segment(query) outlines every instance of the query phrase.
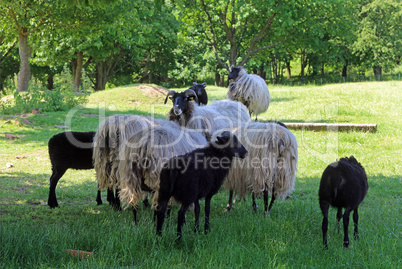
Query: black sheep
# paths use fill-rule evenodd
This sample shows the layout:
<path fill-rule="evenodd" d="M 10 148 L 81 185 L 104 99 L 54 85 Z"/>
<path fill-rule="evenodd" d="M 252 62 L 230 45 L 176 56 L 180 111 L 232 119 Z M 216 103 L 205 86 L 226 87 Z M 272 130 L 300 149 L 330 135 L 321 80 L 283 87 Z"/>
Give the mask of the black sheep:
<path fill-rule="evenodd" d="M 204 82 L 201 84 L 194 82 L 193 83 L 193 87 L 192 85 L 189 89 L 193 90 L 196 94 L 198 99 L 197 102 L 200 105 L 206 105 L 208 102 L 208 98 L 205 87 L 206 87 L 207 84 L 208 83 Z"/>
<path fill-rule="evenodd" d="M 50 184 L 48 202 L 49 208 L 54 208 L 58 206 L 58 204 L 55 192 L 56 187 L 59 180 L 69 168 L 80 170 L 87 169 L 93 169 L 92 155 L 93 149 L 92 144 L 95 132 L 63 132 L 55 135 L 49 139 L 48 146 L 49 154 L 52 167 L 52 174 L 50 178 Z M 99 190 L 96 199 L 98 205 L 102 204 Z M 113 193 L 108 192 L 108 201 L 114 200 Z"/>
<path fill-rule="evenodd" d="M 195 206 L 195 232 L 199 227 L 199 216 L 200 210 L 199 199 L 205 198 L 205 234 L 209 229 L 210 200 L 217 193 L 223 182 L 231 166 L 234 157 L 246 158 L 247 151 L 234 135 L 226 131 L 217 137 L 216 142 L 212 142 L 204 148 L 197 149 L 187 154 L 171 158 L 164 166 L 160 175 L 160 187 L 158 192 L 157 235 L 161 235 L 166 210 L 169 199 L 173 196 L 181 205 L 178 215 L 178 225 L 177 230 L 178 240 L 180 240 L 182 235 L 182 228 L 185 218 L 185 212 L 193 202 Z"/>
<path fill-rule="evenodd" d="M 367 177 L 363 166 L 352 156 L 348 158 L 342 158 L 338 161 L 331 164 L 324 171 L 321 179 L 319 191 L 319 201 L 321 210 L 323 215 L 322 230 L 324 247 L 327 248 L 328 213 L 330 205 L 338 209 L 337 216 L 337 221 L 338 225 L 343 215 L 344 237 L 344 247 L 347 248 L 349 244 L 348 229 L 350 212 L 354 211 L 353 215 L 354 225 L 354 235 L 355 239 L 358 239 L 358 206 L 363 201 L 368 189 Z M 342 214 L 342 208 L 346 208 L 344 214 Z"/>

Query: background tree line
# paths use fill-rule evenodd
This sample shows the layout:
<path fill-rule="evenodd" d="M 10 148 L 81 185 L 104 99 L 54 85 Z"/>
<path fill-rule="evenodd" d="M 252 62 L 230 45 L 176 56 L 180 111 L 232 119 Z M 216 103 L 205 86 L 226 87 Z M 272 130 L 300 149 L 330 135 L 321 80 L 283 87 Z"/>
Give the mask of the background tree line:
<path fill-rule="evenodd" d="M 75 91 L 82 89 L 86 78 L 95 91 L 104 90 L 108 84 L 117 86 L 137 82 L 153 83 L 168 86 L 182 86 L 201 80 L 221 86 L 225 85 L 227 72 L 231 65 L 244 65 L 249 70 L 276 83 L 284 73 L 289 81 L 296 74 L 301 83 L 309 76 L 319 76 L 324 79 L 330 74 L 340 74 L 345 78 L 352 68 L 363 74 L 370 73 L 378 77 L 383 72 L 400 71 L 400 62 L 402 43 L 402 13 L 400 0 L 390 0 L 207 0 L 143 1 L 127 0 L 80 1 L 73 0 L 0 0 L 0 89 L 4 92 L 6 87 L 13 90 L 12 83 L 18 73 L 16 91 L 29 91 L 30 81 L 34 78 L 50 90 L 56 86 L 54 80 L 67 68 L 72 73 L 71 82 Z"/>

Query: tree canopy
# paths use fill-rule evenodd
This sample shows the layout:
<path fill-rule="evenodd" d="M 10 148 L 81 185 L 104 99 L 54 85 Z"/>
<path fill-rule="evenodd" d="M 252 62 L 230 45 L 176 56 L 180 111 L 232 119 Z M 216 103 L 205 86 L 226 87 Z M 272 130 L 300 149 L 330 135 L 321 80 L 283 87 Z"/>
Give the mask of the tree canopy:
<path fill-rule="evenodd" d="M 66 66 L 72 71 L 75 91 L 81 90 L 83 69 L 91 80 L 95 90 L 104 90 L 107 82 L 128 83 L 145 81 L 151 83 L 190 83 L 209 74 L 215 74 L 215 83 L 224 84 L 222 77 L 231 65 L 244 65 L 262 75 L 269 70 L 275 77 L 281 67 L 286 69 L 289 77 L 291 76 L 291 62 L 299 62 L 301 78 L 307 72 L 312 75 L 319 74 L 324 75 L 326 69 L 339 70 L 346 77 L 348 67 L 352 65 L 377 72 L 392 70 L 400 64 L 402 35 L 400 28 L 402 21 L 401 2 L 394 0 L 325 0 L 276 0 L 272 1 L 254 0 L 178 0 L 174 1 L 150 0 L 104 0 L 100 1 L 82 0 L 1 0 L 0 8 L 0 90 L 6 79 L 18 72 L 18 91 L 29 90 L 29 82 L 32 76 L 48 81 L 48 88 L 52 88 L 51 79 Z M 19 67 L 15 65 L 18 59 Z"/>

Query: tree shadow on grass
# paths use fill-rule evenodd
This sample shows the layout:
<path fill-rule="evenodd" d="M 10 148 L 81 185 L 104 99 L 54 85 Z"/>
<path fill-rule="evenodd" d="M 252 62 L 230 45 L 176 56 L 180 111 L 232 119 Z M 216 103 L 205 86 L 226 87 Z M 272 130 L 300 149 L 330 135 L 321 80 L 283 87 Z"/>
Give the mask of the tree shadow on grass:
<path fill-rule="evenodd" d="M 100 113 L 99 109 L 93 108 L 82 108 L 73 114 L 71 118 L 68 118 L 68 112 L 65 111 L 61 112 L 50 112 L 42 114 L 32 115 L 27 119 L 33 124 L 31 125 L 24 124 L 20 130 L 10 132 L 18 137 L 18 139 L 10 140 L 4 136 L 0 136 L 0 140 L 7 141 L 14 144 L 23 144 L 27 142 L 34 142 L 40 145 L 47 145 L 49 139 L 56 134 L 67 131 L 74 131 L 83 132 L 96 131 L 99 125 L 104 119 L 106 117 L 114 115 L 128 115 L 126 114 L 134 115 L 151 116 L 155 118 L 166 119 L 166 115 L 158 113 L 145 113 L 139 110 L 119 111 L 121 110 L 105 111 L 104 113 Z M 64 129 L 63 126 L 69 127 Z M 66 123 L 67 121 L 71 124 Z"/>

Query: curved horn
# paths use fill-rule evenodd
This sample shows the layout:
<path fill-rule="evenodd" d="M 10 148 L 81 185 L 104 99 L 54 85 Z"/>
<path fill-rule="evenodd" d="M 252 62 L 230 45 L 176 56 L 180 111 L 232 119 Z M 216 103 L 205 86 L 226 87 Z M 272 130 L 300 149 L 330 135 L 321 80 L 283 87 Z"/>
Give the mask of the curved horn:
<path fill-rule="evenodd" d="M 165 99 L 164 104 L 168 103 L 167 102 L 167 100 L 169 96 L 173 96 L 176 92 L 174 90 L 170 90 L 167 94 L 166 98 Z"/>
<path fill-rule="evenodd" d="M 205 82 L 203 82 L 202 85 L 205 89 L 206 86 L 208 84 Z"/>
<path fill-rule="evenodd" d="M 195 82 L 194 83 L 193 81 L 193 85 L 196 86 L 199 84 Z"/>
<path fill-rule="evenodd" d="M 191 89 L 188 89 L 184 91 L 186 97 L 194 97 L 197 103 L 198 103 L 198 99 L 197 95 L 195 91 Z"/>

